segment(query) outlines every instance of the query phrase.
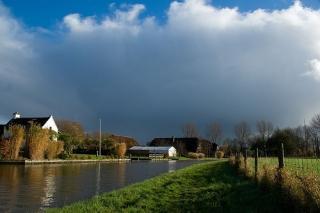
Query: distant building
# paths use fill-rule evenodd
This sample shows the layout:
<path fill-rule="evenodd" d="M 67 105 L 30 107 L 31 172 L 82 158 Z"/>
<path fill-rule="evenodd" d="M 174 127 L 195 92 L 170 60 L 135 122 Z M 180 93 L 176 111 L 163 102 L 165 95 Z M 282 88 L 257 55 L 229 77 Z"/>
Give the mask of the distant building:
<path fill-rule="evenodd" d="M 172 146 L 153 147 L 149 146 L 132 146 L 128 151 L 132 156 L 136 156 L 136 157 L 140 156 L 149 157 L 176 157 L 177 151 L 176 153 L 176 149 Z"/>
<path fill-rule="evenodd" d="M 172 137 L 170 138 L 155 138 L 150 142 L 150 146 L 172 146 L 176 148 L 177 152 L 181 155 L 187 155 L 188 152 L 193 152 L 206 154 L 204 155 L 208 156 L 215 156 L 215 153 L 217 149 L 217 144 L 211 142 L 207 140 L 196 137 L 186 137 L 178 138 Z"/>
<path fill-rule="evenodd" d="M 44 129 L 49 129 L 56 133 L 58 133 L 58 128 L 56 124 L 52 115 L 51 115 L 47 117 L 21 117 L 21 116 L 18 112 L 14 112 L 16 113 L 13 113 L 13 118 L 7 122 L 7 124 L 0 125 L 0 138 L 7 137 L 9 136 L 9 128 L 10 126 L 19 125 L 25 128 L 25 130 L 28 130 L 32 124 L 34 124 L 38 125 Z"/>

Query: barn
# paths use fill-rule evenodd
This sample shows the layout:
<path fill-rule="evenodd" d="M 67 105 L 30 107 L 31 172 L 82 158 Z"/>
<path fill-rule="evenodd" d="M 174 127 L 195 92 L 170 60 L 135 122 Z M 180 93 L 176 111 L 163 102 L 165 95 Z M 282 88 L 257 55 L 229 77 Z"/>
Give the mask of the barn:
<path fill-rule="evenodd" d="M 176 157 L 177 153 L 175 148 L 172 146 L 160 146 L 156 147 L 146 146 L 133 146 L 128 150 L 130 155 L 132 156 L 141 157 L 151 157 L 149 158 L 158 157 Z"/>

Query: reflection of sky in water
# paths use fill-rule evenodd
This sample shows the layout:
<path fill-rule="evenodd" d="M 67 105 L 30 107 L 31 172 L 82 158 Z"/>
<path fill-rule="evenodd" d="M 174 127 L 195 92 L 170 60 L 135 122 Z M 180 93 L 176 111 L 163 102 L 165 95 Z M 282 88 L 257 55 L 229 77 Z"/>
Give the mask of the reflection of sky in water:
<path fill-rule="evenodd" d="M 29 165 L 25 166 L 21 165 L 0 165 L 0 212 L 33 212 L 42 211 L 46 208 L 51 207 L 59 207 L 77 201 L 91 198 L 95 195 L 105 192 L 111 191 L 128 185 L 137 182 L 153 177 L 166 172 L 172 172 L 176 170 L 195 163 L 197 161 L 160 161 L 156 162 L 144 161 L 133 161 L 129 163 L 99 163 L 69 164 Z"/>

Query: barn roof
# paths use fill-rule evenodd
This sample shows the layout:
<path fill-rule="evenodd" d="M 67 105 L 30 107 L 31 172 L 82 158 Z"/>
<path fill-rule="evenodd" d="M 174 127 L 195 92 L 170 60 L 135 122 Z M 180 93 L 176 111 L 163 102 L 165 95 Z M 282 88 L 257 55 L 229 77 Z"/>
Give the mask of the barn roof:
<path fill-rule="evenodd" d="M 129 149 L 130 150 L 138 150 L 153 151 L 167 151 L 171 148 L 175 148 L 172 146 L 160 146 L 156 147 L 144 146 L 134 146 Z"/>

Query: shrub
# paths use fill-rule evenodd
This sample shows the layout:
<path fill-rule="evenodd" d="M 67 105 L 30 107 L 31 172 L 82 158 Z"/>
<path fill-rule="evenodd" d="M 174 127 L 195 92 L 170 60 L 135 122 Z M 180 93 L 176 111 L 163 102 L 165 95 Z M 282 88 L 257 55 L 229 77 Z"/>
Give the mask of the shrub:
<path fill-rule="evenodd" d="M 0 142 L 0 152 L 3 159 L 12 160 L 18 159 L 19 155 L 20 149 L 22 145 L 24 137 L 24 130 L 22 126 L 19 125 L 9 126 L 9 133 L 10 133 L 8 138 Z"/>
<path fill-rule="evenodd" d="M 120 158 L 124 158 L 126 151 L 127 148 L 126 143 L 120 143 L 117 145 L 116 152 L 118 157 Z"/>
<path fill-rule="evenodd" d="M 201 153 L 199 153 L 189 152 L 187 156 L 188 157 L 193 159 L 204 158 L 205 156 L 205 154 Z"/>
<path fill-rule="evenodd" d="M 19 125 L 9 126 L 10 137 L 9 138 L 9 159 L 15 160 L 13 159 L 18 159 L 21 146 L 23 142 L 24 136 L 24 128 L 21 126 Z"/>
<path fill-rule="evenodd" d="M 224 152 L 222 151 L 217 151 L 216 153 L 216 157 L 219 159 L 223 158 L 224 156 Z"/>
<path fill-rule="evenodd" d="M 193 159 L 197 159 L 198 157 L 197 153 L 192 152 L 188 152 L 187 158 L 188 157 Z"/>
<path fill-rule="evenodd" d="M 48 143 L 47 152 L 46 150 L 46 155 L 48 159 L 53 159 L 57 158 L 60 153 L 62 153 L 64 144 L 63 143 L 62 141 L 52 141 Z"/>
<path fill-rule="evenodd" d="M 5 160 L 9 159 L 10 148 L 9 141 L 10 140 L 4 140 L 0 141 L 0 151 L 1 159 L 5 159 Z"/>
<path fill-rule="evenodd" d="M 198 158 L 205 158 L 205 154 L 203 153 L 196 153 L 198 154 Z"/>
<path fill-rule="evenodd" d="M 44 159 L 45 153 L 45 152 L 47 149 L 50 136 L 50 134 L 49 130 L 45 129 L 42 129 L 40 126 L 32 124 L 28 132 L 27 146 L 28 150 L 28 157 L 32 160 L 40 160 Z"/>

